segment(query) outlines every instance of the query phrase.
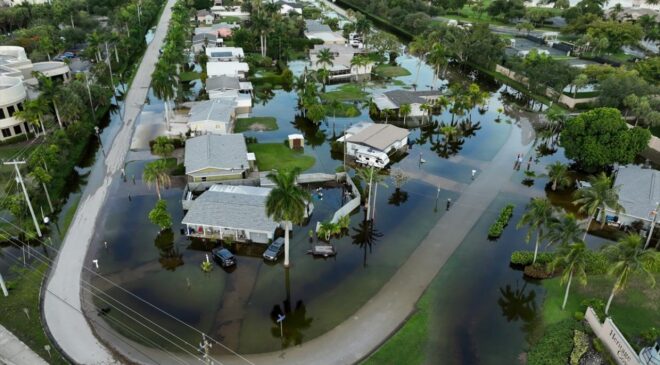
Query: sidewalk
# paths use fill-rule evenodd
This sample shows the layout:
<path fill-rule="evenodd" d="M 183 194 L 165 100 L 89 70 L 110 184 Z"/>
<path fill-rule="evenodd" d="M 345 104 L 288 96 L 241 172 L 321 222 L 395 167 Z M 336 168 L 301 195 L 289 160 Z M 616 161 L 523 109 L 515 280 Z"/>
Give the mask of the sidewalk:
<path fill-rule="evenodd" d="M 0 325 L 0 364 L 13 365 L 47 365 L 47 362 L 43 360 L 40 356 L 33 352 L 31 349 L 4 327 Z"/>

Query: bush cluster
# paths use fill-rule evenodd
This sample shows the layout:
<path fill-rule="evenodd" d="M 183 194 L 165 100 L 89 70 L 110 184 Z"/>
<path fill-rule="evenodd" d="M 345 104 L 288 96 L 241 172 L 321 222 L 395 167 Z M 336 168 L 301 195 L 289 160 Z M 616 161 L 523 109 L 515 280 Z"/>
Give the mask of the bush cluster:
<path fill-rule="evenodd" d="M 507 225 L 512 215 L 515 206 L 512 204 L 507 204 L 501 211 L 499 216 L 495 222 L 490 226 L 488 233 L 488 238 L 496 238 L 500 237 L 504 229 Z"/>
<path fill-rule="evenodd" d="M 574 335 L 573 340 L 574 346 L 570 356 L 570 365 L 579 365 L 581 357 L 586 353 L 589 348 L 589 336 L 585 333 L 578 330 L 574 330 Z"/>
<path fill-rule="evenodd" d="M 516 265 L 520 265 L 524 266 L 531 265 L 533 261 L 534 253 L 533 251 L 514 251 L 511 255 L 511 264 Z M 536 263 L 542 264 L 546 264 L 551 262 L 554 258 L 554 254 L 542 252 L 543 253 L 538 253 Z"/>
<path fill-rule="evenodd" d="M 606 274 L 609 263 L 607 258 L 602 252 L 589 252 L 587 255 L 587 259 L 586 272 L 589 274 Z M 527 266 L 532 264 L 534 253 L 533 251 L 514 251 L 511 255 L 510 263 L 514 265 Z M 555 253 L 546 252 L 544 253 L 538 253 L 536 263 L 538 264 L 548 264 L 555 259 Z M 652 265 L 652 272 L 660 272 L 660 271 L 653 271 L 654 268 L 660 269 L 660 265 Z"/>
<path fill-rule="evenodd" d="M 528 354 L 528 363 L 538 365 L 549 365 L 564 364 L 568 363 L 573 347 L 574 330 L 583 330 L 583 324 L 572 319 L 565 319 L 565 320 L 549 325 L 545 330 L 543 335 L 538 342 L 531 349 Z"/>

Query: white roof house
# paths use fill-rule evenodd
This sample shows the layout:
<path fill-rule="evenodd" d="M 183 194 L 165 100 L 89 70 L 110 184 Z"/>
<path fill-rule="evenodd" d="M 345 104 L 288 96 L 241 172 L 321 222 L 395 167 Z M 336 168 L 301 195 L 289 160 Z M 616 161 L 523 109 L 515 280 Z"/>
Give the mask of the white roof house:
<path fill-rule="evenodd" d="M 276 3 L 281 6 L 280 7 L 280 14 L 285 15 L 292 13 L 302 14 L 303 12 L 303 5 L 295 2 L 284 1 L 280 1 Z"/>
<path fill-rule="evenodd" d="M 381 168 L 386 166 L 389 162 L 388 154 L 407 148 L 409 130 L 389 124 L 378 124 L 370 122 L 360 122 L 346 131 L 345 136 L 341 137 L 337 140 L 341 142 L 346 141 L 346 151 L 347 155 L 355 157 L 358 162 L 375 166 Z"/>
<path fill-rule="evenodd" d="M 215 134 L 226 134 L 231 133 L 236 116 L 235 110 L 236 103 L 234 98 L 219 98 L 201 102 L 193 106 L 189 112 L 188 127 L 194 133 L 199 135 L 208 133 Z"/>
<path fill-rule="evenodd" d="M 249 70 L 249 66 L 247 63 L 230 61 L 231 62 L 207 62 L 207 74 L 209 78 L 219 76 L 227 76 L 236 77 L 240 80 L 244 79 Z"/>
<path fill-rule="evenodd" d="M 236 180 L 245 178 L 247 173 L 251 170 L 251 160 L 248 153 L 244 137 L 242 134 L 229 134 L 225 135 L 209 134 L 192 138 L 187 140 L 185 146 L 185 154 L 184 165 L 189 184 L 194 183 L 201 183 L 211 181 Z"/>
<path fill-rule="evenodd" d="M 230 236 L 233 240 L 266 243 L 273 239 L 275 230 L 279 227 L 279 223 L 275 222 L 266 214 L 265 203 L 271 188 L 248 186 L 214 185 L 192 202 L 190 208 L 181 223 L 187 226 L 186 232 L 189 236 L 224 239 Z"/>
<path fill-rule="evenodd" d="M 660 171 L 644 168 L 635 165 L 620 166 L 615 177 L 614 186 L 619 186 L 619 202 L 625 211 L 617 213 L 613 210 L 607 207 L 606 212 L 608 216 L 618 216 L 618 222 L 622 224 L 629 224 L 635 221 L 642 221 L 648 227 L 653 219 L 653 214 L 660 200 Z"/>
<path fill-rule="evenodd" d="M 333 65 L 327 68 L 330 72 L 329 78 L 332 80 L 341 79 L 350 79 L 358 76 L 371 74 L 374 63 L 372 62 L 360 67 L 351 65 L 352 59 L 357 55 L 363 55 L 369 53 L 369 50 L 364 48 L 360 49 L 352 47 L 347 44 L 324 44 L 322 45 L 315 45 L 310 51 L 311 69 L 316 70 L 322 69 L 324 65 L 316 62 L 318 61 L 318 55 L 322 50 L 327 49 L 331 52 L 334 57 L 332 61 Z"/>
<path fill-rule="evenodd" d="M 420 105 L 430 103 L 437 99 L 442 95 L 441 91 L 435 90 L 414 91 L 406 90 L 392 90 L 381 94 L 374 95 L 372 99 L 375 105 L 379 111 L 398 110 L 401 105 L 407 104 L 411 106 L 411 112 L 408 116 L 415 117 L 423 116 L 427 112 L 423 110 Z"/>
<path fill-rule="evenodd" d="M 220 6 L 216 5 L 211 8 L 212 13 L 219 17 L 236 17 L 243 20 L 249 19 L 250 15 L 248 12 L 244 12 L 241 10 L 241 6 Z"/>
<path fill-rule="evenodd" d="M 192 46 L 193 50 L 196 54 L 201 52 L 205 50 L 205 48 L 222 46 L 223 42 L 224 42 L 222 38 L 218 37 L 217 34 L 211 33 L 201 33 L 193 35 L 192 42 Z"/>
<path fill-rule="evenodd" d="M 245 58 L 243 49 L 239 47 L 207 47 L 205 51 L 209 61 L 239 61 Z"/>

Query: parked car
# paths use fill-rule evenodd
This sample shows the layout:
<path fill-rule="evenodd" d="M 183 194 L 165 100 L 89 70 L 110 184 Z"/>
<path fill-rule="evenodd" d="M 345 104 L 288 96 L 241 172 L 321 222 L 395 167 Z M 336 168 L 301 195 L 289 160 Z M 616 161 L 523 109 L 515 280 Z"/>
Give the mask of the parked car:
<path fill-rule="evenodd" d="M 72 59 L 76 57 L 74 53 L 73 52 L 69 52 L 67 51 L 62 54 L 63 57 L 70 59 Z"/>
<path fill-rule="evenodd" d="M 588 182 L 586 181 L 578 180 L 577 179 L 576 184 L 577 189 L 589 188 L 593 186 Z"/>
<path fill-rule="evenodd" d="M 270 244 L 266 250 L 263 254 L 263 258 L 269 261 L 275 261 L 282 255 L 284 247 L 284 238 L 280 237 Z"/>
<path fill-rule="evenodd" d="M 228 250 L 224 248 L 219 248 L 212 250 L 213 258 L 220 266 L 224 267 L 228 267 L 232 266 L 236 264 L 236 259 L 234 255 Z"/>

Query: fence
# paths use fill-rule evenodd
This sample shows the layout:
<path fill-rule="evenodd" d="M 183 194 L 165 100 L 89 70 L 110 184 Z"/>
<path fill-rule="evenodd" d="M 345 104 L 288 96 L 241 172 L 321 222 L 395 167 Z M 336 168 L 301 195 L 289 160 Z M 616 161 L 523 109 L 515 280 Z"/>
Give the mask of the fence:
<path fill-rule="evenodd" d="M 350 192 L 354 197 L 335 212 L 331 221 L 333 223 L 337 223 L 339 219 L 343 216 L 350 214 L 352 211 L 360 206 L 361 196 L 357 188 L 352 180 L 349 175 L 345 173 L 337 174 L 337 179 L 344 177 L 350 188 Z"/>
<path fill-rule="evenodd" d="M 601 323 L 594 310 L 590 307 L 588 307 L 585 314 L 585 318 L 597 337 L 598 337 L 611 353 L 615 361 L 620 365 L 642 365 L 642 364 L 637 354 L 613 322 L 609 317 L 605 319 L 604 323 Z"/>

